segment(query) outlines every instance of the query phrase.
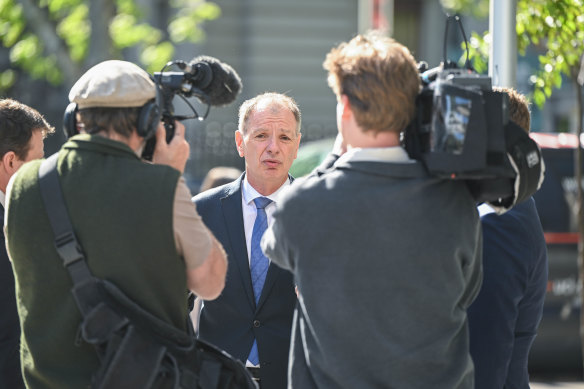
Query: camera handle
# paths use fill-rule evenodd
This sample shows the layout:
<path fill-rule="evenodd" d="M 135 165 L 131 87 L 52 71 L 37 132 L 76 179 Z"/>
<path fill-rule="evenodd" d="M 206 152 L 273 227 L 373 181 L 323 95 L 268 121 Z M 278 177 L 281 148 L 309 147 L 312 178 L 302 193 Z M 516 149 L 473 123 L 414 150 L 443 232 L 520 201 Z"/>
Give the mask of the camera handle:
<path fill-rule="evenodd" d="M 449 26 L 451 21 L 453 21 L 458 24 L 458 25 L 463 37 L 466 49 L 466 53 L 465 68 L 469 70 L 473 71 L 473 69 L 469 59 L 469 49 L 468 42 L 460 17 L 457 15 L 447 15 L 443 45 L 443 60 L 444 68 L 457 68 L 456 62 L 448 60 L 447 55 L 447 41 Z"/>

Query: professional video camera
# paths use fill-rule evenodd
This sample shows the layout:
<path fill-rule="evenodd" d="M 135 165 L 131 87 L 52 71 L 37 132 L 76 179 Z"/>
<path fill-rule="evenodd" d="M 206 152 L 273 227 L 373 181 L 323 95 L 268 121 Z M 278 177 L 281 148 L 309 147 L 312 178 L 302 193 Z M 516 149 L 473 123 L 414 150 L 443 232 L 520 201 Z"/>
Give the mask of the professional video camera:
<path fill-rule="evenodd" d="M 159 122 L 163 120 L 166 130 L 167 141 L 171 140 L 174 135 L 174 120 L 198 119 L 203 121 L 208 115 L 210 106 L 222 106 L 233 102 L 241 90 L 242 86 L 240 78 L 233 68 L 212 57 L 206 56 L 198 56 L 188 63 L 178 60 L 167 63 L 161 72 L 156 72 L 150 76 L 157 86 L 155 101 L 150 101 L 140 108 L 137 125 L 138 131 L 147 141 L 142 155 L 144 159 L 151 160 L 153 155 L 156 141 L 154 135 Z M 76 119 L 78 108 L 76 103 L 72 102 L 66 108 L 63 119 L 63 128 L 66 138 L 79 134 Z M 192 110 L 192 115 L 174 115 L 173 99 L 177 95 L 181 97 Z M 186 98 L 197 97 L 206 107 L 205 113 L 201 116 Z M 181 71 L 163 71 L 173 65 L 178 67 Z"/>
<path fill-rule="evenodd" d="M 188 63 L 178 60 L 167 63 L 161 72 L 156 72 L 151 76 L 157 87 L 156 104 L 160 111 L 161 119 L 164 123 L 166 130 L 166 138 L 169 143 L 174 135 L 174 120 L 196 119 L 203 120 L 208 116 L 210 106 L 223 106 L 233 102 L 241 90 L 242 86 L 240 78 L 232 67 L 212 57 L 206 56 L 198 56 Z M 173 101 L 176 95 L 182 98 L 192 111 L 192 115 L 175 115 Z M 147 141 L 142 157 L 151 161 L 156 140 L 152 138 Z M 196 97 L 207 106 L 204 114 L 200 115 L 192 104 L 187 100 L 191 97 Z M 171 66 L 177 66 L 181 71 L 163 71 Z"/>
<path fill-rule="evenodd" d="M 527 132 L 509 120 L 509 101 L 507 93 L 493 90 L 490 77 L 478 74 L 471 67 L 468 55 L 468 43 L 458 16 L 449 16 L 446 22 L 444 45 L 444 62 L 438 67 L 431 69 L 423 62 L 418 65 L 423 87 L 417 98 L 416 116 L 404 133 L 403 143 L 411 158 L 421 160 L 431 175 L 449 179 L 461 179 L 466 181 L 471 192 L 478 202 L 487 202 L 499 212 L 504 212 L 533 194 L 543 183 L 544 165 L 538 145 L 530 138 Z M 446 60 L 446 38 L 450 20 L 458 22 L 467 46 L 465 68 L 458 68 L 456 63 Z"/>

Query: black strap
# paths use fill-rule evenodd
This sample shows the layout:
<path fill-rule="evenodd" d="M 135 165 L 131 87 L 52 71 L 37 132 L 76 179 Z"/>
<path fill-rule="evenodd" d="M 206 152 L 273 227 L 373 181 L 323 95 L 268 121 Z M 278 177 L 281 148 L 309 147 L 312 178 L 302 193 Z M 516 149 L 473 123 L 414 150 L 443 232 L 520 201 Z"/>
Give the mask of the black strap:
<path fill-rule="evenodd" d="M 84 319 L 81 325 L 81 332 L 84 340 L 98 347 L 103 344 L 115 350 L 98 352 L 103 364 L 94 377 L 95 381 L 92 386 L 99 388 L 124 388 L 129 387 L 150 388 L 156 385 L 154 380 L 165 379 L 169 382 L 162 387 L 177 387 L 180 381 L 182 387 L 222 388 L 226 387 L 257 388 L 242 363 L 223 352 L 203 342 L 187 342 L 184 338 L 189 337 L 156 318 L 149 318 L 149 314 L 128 298 L 112 284 L 94 277 L 87 264 L 85 256 L 74 232 L 64 200 L 57 169 L 58 152 L 42 162 L 39 171 L 39 184 L 42 198 L 55 238 L 55 247 L 73 281 L 74 286 L 72 291 L 78 307 Z M 165 339 L 164 344 L 151 339 L 152 333 L 142 333 L 133 325 L 127 315 L 133 313 L 138 313 L 138 320 L 142 320 L 155 330 L 156 335 Z M 104 293 L 113 297 L 118 304 L 124 304 L 125 315 L 120 315 L 108 305 L 99 288 L 104 289 Z M 179 365 L 173 353 L 167 353 L 167 346 L 183 358 L 182 364 L 187 367 L 179 372 Z M 117 343 L 111 341 L 112 335 L 123 327 L 127 329 Z M 171 371 L 159 374 L 161 368 L 168 368 L 168 363 L 163 367 L 163 358 L 170 361 Z M 200 366 L 187 366 L 194 363 Z"/>
<path fill-rule="evenodd" d="M 42 197 L 55 239 L 55 247 L 74 283 L 73 293 L 81 313 L 85 316 L 99 302 L 96 281 L 87 265 L 84 254 L 74 232 L 64 200 L 57 169 L 57 162 L 59 153 L 55 153 L 41 163 L 39 170 L 39 184 Z"/>

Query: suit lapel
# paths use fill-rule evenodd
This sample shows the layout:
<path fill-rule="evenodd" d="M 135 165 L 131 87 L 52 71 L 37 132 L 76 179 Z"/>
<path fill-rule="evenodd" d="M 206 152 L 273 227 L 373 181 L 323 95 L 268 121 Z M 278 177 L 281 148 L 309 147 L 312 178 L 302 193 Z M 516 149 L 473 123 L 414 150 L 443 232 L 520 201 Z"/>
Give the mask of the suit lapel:
<path fill-rule="evenodd" d="M 280 274 L 285 271 L 276 265 L 274 263 L 270 262 L 263 289 L 258 304 L 257 310 L 261 309 L 262 306 L 270 292 L 272 288 L 275 284 Z M 290 182 L 294 182 L 294 178 L 288 174 Z"/>
<path fill-rule="evenodd" d="M 1 203 L 0 205 L 0 215 L 2 223 L 4 223 L 4 218 L 5 212 L 4 207 Z M 3 227 L 2 229 L 3 232 Z M 3 226 L 3 224 L 1 225 Z"/>
<path fill-rule="evenodd" d="M 0 238 L 5 241 L 4 230 L 4 218 L 5 214 L 4 205 L 3 207 L 0 203 L 0 214 L 2 226 L 1 224 L 0 229 Z"/>
<path fill-rule="evenodd" d="M 241 185 L 245 172 L 239 179 L 233 182 L 226 196 L 221 199 L 221 206 L 226 227 L 232 247 L 232 251 L 233 259 L 239 271 L 246 295 L 251 306 L 258 310 L 261 308 L 279 276 L 284 270 L 272 263 L 270 263 L 258 305 L 255 308 L 255 302 L 253 290 L 245 237 L 245 231 L 243 221 L 242 197 Z M 293 178 L 289 176 L 291 183 Z"/>
<path fill-rule="evenodd" d="M 282 270 L 276 265 L 270 262 L 263 289 L 258 303 L 257 310 L 261 309 L 263 304 L 267 298 L 279 275 Z"/>
<path fill-rule="evenodd" d="M 246 295 L 251 306 L 255 308 L 255 302 L 254 298 L 248 259 L 243 220 L 242 203 L 241 182 L 243 175 L 234 182 L 229 192 L 225 197 L 221 198 L 221 206 L 226 227 L 232 247 L 232 252 L 233 260 L 239 271 Z"/>

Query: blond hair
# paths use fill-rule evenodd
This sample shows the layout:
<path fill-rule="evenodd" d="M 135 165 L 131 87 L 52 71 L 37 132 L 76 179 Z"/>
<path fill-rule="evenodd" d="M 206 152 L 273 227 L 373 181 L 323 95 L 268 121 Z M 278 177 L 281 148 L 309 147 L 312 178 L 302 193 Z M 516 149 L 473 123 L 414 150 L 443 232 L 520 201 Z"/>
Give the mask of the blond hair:
<path fill-rule="evenodd" d="M 494 87 L 493 91 L 504 92 L 509 96 L 509 112 L 510 120 L 512 121 L 522 128 L 527 132 L 531 131 L 530 130 L 530 118 L 529 103 L 526 97 L 522 94 L 512 88 L 506 87 Z"/>
<path fill-rule="evenodd" d="M 420 79 L 415 60 L 407 48 L 391 38 L 383 36 L 376 32 L 371 32 L 364 35 L 359 35 L 348 42 L 344 42 L 330 51 L 326 57 L 323 66 L 328 72 L 328 83 L 339 100 L 343 94 L 348 97 L 358 125 L 365 131 L 371 130 L 381 132 L 400 132 L 412 121 L 415 111 L 415 99 L 420 90 Z"/>

